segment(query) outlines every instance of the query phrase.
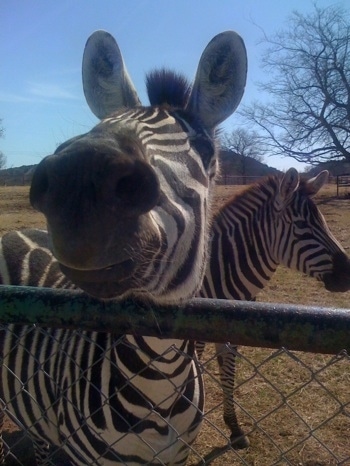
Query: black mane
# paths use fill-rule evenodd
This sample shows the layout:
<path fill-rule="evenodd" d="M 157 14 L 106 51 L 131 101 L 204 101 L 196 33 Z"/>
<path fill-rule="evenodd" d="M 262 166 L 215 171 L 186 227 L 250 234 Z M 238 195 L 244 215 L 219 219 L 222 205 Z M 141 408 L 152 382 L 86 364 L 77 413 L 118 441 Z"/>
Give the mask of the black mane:
<path fill-rule="evenodd" d="M 152 71 L 146 75 L 146 85 L 148 97 L 151 105 L 167 105 L 172 107 L 183 108 L 185 107 L 188 99 L 191 88 L 189 81 L 183 75 L 173 71 L 165 69 L 161 69 Z"/>

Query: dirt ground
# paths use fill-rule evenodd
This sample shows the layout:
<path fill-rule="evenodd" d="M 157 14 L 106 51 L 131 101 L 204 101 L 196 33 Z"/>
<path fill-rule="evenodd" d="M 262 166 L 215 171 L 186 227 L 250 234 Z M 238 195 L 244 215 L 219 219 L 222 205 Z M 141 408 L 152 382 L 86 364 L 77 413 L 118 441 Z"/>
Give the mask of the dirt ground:
<path fill-rule="evenodd" d="M 229 433 L 222 420 L 222 397 L 218 379 L 218 372 L 213 345 L 207 345 L 205 357 L 205 380 L 207 396 L 206 409 L 207 414 L 201 434 L 193 447 L 196 452 L 190 459 L 189 465 L 201 464 L 200 459 L 218 447 L 218 457 L 211 464 L 215 466 L 237 465 L 264 466 L 276 465 L 311 466 L 350 465 L 350 361 L 348 357 L 271 350 L 243 347 L 239 348 L 235 397 L 237 401 L 237 414 L 243 428 L 249 435 L 251 446 L 246 450 L 222 452 L 227 444 Z M 299 273 L 280 267 L 271 281 L 258 297 L 258 301 L 346 308 L 350 308 L 350 293 L 332 294 L 326 291 L 321 284 Z M 0 232 L 27 227 L 46 228 L 42 215 L 33 211 L 29 205 L 27 187 L 2 187 L 0 191 Z M 345 192 L 339 200 L 335 195 L 335 186 L 327 185 L 315 199 L 333 233 L 349 254 L 350 248 L 350 198 Z M 219 186 L 216 193 L 216 206 L 220 205 L 232 194 L 240 191 L 243 187 Z M 7 463 L 31 465 L 33 460 L 27 438 L 18 450 L 22 454 L 21 463 L 11 462 Z M 22 434 L 9 425 L 5 437 L 11 444 L 17 443 Z M 69 464 L 63 456 L 56 458 L 56 464 L 61 466 Z"/>

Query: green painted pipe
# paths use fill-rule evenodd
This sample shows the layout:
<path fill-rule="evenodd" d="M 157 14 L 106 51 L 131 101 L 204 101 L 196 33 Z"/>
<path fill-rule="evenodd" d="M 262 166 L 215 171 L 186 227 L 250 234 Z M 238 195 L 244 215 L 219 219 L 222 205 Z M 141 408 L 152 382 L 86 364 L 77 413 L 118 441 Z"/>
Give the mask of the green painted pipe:
<path fill-rule="evenodd" d="M 260 347 L 279 348 L 329 354 L 337 354 L 344 350 L 350 353 L 350 309 L 328 308 L 239 301 L 204 299 L 194 299 L 180 306 L 164 306 L 160 308 L 150 303 L 141 303 L 133 300 L 119 301 L 103 301 L 91 298 L 82 292 L 41 288 L 6 286 L 0 286 L 0 324 L 16 323 L 21 324 L 36 324 L 42 327 L 78 328 L 82 330 L 91 330 L 121 334 L 125 333 L 170 338 L 201 340 L 211 342 L 224 342 L 229 341 L 233 344 Z"/>

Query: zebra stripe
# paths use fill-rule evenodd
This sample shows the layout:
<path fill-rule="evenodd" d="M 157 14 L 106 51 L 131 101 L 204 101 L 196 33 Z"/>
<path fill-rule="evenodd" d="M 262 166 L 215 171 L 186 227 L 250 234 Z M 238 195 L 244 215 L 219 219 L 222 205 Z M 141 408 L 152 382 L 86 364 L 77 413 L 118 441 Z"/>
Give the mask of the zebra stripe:
<path fill-rule="evenodd" d="M 191 92 L 175 75 L 167 73 L 160 98 L 149 107 L 142 107 L 125 68 L 119 49 L 113 37 L 99 30 L 88 39 L 83 60 L 83 82 L 85 95 L 92 110 L 102 121 L 88 133 L 70 140 L 59 146 L 54 154 L 41 161 L 34 174 L 30 192 L 31 204 L 45 215 L 48 226 L 50 247 L 56 260 L 52 261 L 47 245 L 42 244 L 42 232 L 13 233 L 2 238 L 1 281 L 7 284 L 79 287 L 93 296 L 104 299 L 121 299 L 129 296 L 159 304 L 178 303 L 193 296 L 200 287 L 206 264 L 211 201 L 217 162 L 215 146 L 215 128 L 235 110 L 242 96 L 246 78 L 246 52 L 241 38 L 231 31 L 215 36 L 203 53 Z M 204 400 L 203 385 L 195 357 L 194 343 L 187 341 L 115 335 L 101 332 L 84 332 L 9 325 L 0 333 L 0 353 L 2 357 L 0 395 L 5 410 L 14 416 L 28 429 L 37 446 L 36 457 L 38 465 L 48 460 L 47 444 L 60 446 L 76 465 L 159 464 L 184 465 L 200 427 Z M 152 86 L 152 78 L 148 83 L 152 92 L 152 99 L 157 99 L 159 80 Z M 181 105 L 177 105 L 171 93 L 174 88 L 179 90 Z M 32 238 L 40 241 L 38 249 L 31 242 Z M 6 248 L 6 243 L 11 242 L 19 247 Z M 61 279 L 61 269 L 68 278 Z"/>
<path fill-rule="evenodd" d="M 316 177 L 307 181 L 300 181 L 297 171 L 290 168 L 282 179 L 276 176 L 267 178 L 253 185 L 241 194 L 232 198 L 218 211 L 213 220 L 210 258 L 200 293 L 200 297 L 245 300 L 254 300 L 259 291 L 264 288 L 280 264 L 307 274 L 324 283 L 327 290 L 334 292 L 344 292 L 350 289 L 350 262 L 343 248 L 331 233 L 325 220 L 312 198 L 321 188 L 327 180 L 328 172 L 322 172 Z M 232 445 L 236 448 L 246 448 L 250 442 L 240 427 L 235 413 L 233 395 L 235 371 L 235 347 L 217 344 L 216 349 L 224 398 L 224 420 L 231 432 Z M 200 358 L 204 350 L 204 343 L 197 342 L 197 352 Z"/>
<path fill-rule="evenodd" d="M 63 445 L 71 460 L 77 464 L 99 464 L 99 459 L 105 464 L 143 464 L 146 459 L 155 456 L 165 464 L 174 453 L 183 462 L 188 453 L 182 449 L 183 445 L 193 441 L 188 426 L 198 426 L 201 419 L 200 411 L 203 407 L 202 383 L 190 361 L 194 350 L 193 343 L 177 341 L 178 350 L 170 345 L 165 339 L 161 349 L 159 339 L 127 336 L 116 337 L 110 334 L 49 329 L 35 330 L 31 327 L 9 325 L 2 350 L 4 366 L 13 370 L 3 370 L 2 390 L 4 398 L 12 400 L 6 407 L 16 413 L 17 418 L 22 424 L 30 427 L 32 435 L 52 445 Z M 147 431 L 166 438 L 166 442 L 156 450 L 151 445 L 147 445 Z M 39 402 L 31 394 L 37 394 L 39 389 L 43 395 Z M 183 372 L 188 372 L 188 383 L 183 385 Z M 171 392 L 172 396 L 161 398 L 158 394 Z M 134 444 L 130 454 L 130 440 Z M 165 368 L 164 372 L 159 371 L 161 366 Z M 156 360 L 149 358 L 150 353 Z M 181 443 L 177 440 L 181 434 Z"/>

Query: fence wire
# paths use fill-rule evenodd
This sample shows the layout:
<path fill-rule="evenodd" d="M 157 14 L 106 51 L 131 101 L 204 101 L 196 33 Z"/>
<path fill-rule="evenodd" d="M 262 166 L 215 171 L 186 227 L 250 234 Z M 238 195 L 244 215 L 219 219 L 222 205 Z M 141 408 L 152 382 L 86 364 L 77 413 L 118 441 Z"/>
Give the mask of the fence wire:
<path fill-rule="evenodd" d="M 208 394 L 203 428 L 196 445 L 203 451 L 201 445 L 204 441 L 206 446 L 205 453 L 197 464 L 204 464 L 215 457 L 214 465 L 301 465 L 314 466 L 350 464 L 350 358 L 347 352 L 343 351 L 334 356 L 289 351 L 284 348 L 272 351 L 268 350 L 243 347 L 238 352 L 236 387 L 234 392 L 237 414 L 241 426 L 250 439 L 250 447 L 246 450 L 235 450 L 230 447 L 227 430 L 221 418 L 222 403 L 220 396 L 219 380 L 215 362 L 215 355 L 211 355 L 203 365 L 205 383 Z"/>
<path fill-rule="evenodd" d="M 237 374 L 234 394 L 237 414 L 241 425 L 250 440 L 250 447 L 245 450 L 235 450 L 230 444 L 230 434 L 222 419 L 222 396 L 215 351 L 213 345 L 207 345 L 201 366 L 206 388 L 206 405 L 202 430 L 191 450 L 189 465 L 204 465 L 210 463 L 214 465 L 291 465 L 295 466 L 350 465 L 350 358 L 345 350 L 336 355 L 310 354 L 283 349 L 275 350 L 241 347 L 237 350 L 229 348 L 237 353 Z M 4 436 L 7 465 L 31 466 L 35 463 L 32 447 L 26 431 L 17 419 L 6 418 Z M 28 380 L 21 380 L 20 374 L 13 374 L 14 368 L 8 367 L 20 395 L 23 390 L 29 390 L 39 373 L 28 373 Z M 69 461 L 62 450 L 52 449 L 50 453 L 50 464 L 57 466 L 70 465 Z M 77 330 L 72 332 L 78 335 L 83 345 L 89 337 Z M 43 365 L 37 363 L 38 370 L 43 371 L 40 376 L 50 378 Z M 40 332 L 46 336 L 46 329 L 29 327 L 29 332 Z M 77 363 L 65 354 L 67 367 Z M 122 336 L 113 342 L 114 347 L 124 343 Z M 81 371 L 75 382 L 77 383 L 87 376 Z M 173 346 L 167 351 L 175 353 L 181 351 Z M 82 419 L 80 428 L 84 428 L 87 419 Z M 181 393 L 182 387 L 173 387 Z M 109 398 L 105 393 L 105 404 Z M 70 442 L 68 436 L 63 442 Z"/>

